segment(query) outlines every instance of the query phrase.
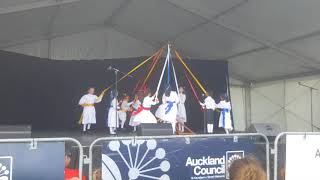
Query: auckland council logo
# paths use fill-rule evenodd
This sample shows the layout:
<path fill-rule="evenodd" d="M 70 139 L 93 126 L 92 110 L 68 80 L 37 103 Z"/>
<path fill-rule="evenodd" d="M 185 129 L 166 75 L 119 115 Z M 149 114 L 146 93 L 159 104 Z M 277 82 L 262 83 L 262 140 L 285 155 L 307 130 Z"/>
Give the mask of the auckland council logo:
<path fill-rule="evenodd" d="M 12 157 L 10 156 L 0 156 L 0 180 L 12 180 Z"/>
<path fill-rule="evenodd" d="M 109 142 L 107 148 L 113 152 L 120 156 L 120 158 L 125 164 L 128 169 L 127 173 L 129 179 L 133 180 L 140 179 L 151 179 L 166 180 L 170 180 L 170 177 L 164 172 L 168 172 L 170 168 L 170 164 L 169 161 L 165 160 L 166 152 L 163 148 L 157 148 L 157 142 L 153 139 L 148 140 L 133 140 L 111 141 Z M 123 180 L 121 173 L 126 171 L 123 169 L 120 170 L 117 164 L 118 161 L 116 161 L 105 154 L 102 154 L 102 178 L 106 180 Z M 150 174 L 150 172 L 157 174 L 160 174 L 159 177 Z M 144 146 L 145 151 L 141 151 L 141 148 Z M 151 158 L 145 159 L 151 156 Z M 126 157 L 123 155 L 127 154 Z"/>

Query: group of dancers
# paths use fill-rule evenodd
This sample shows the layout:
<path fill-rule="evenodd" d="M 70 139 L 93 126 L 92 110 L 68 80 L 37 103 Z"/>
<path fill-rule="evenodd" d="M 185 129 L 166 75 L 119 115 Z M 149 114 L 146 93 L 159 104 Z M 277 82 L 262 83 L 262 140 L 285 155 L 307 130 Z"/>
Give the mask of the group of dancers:
<path fill-rule="evenodd" d="M 161 99 L 161 103 L 154 114 L 151 111 L 152 106 L 159 104 L 160 102 L 156 94 L 151 93 L 150 89 L 148 89 L 143 92 L 138 92 L 131 102 L 129 95 L 124 95 L 118 101 L 118 91 L 110 91 L 110 104 L 108 110 L 108 115 L 106 119 L 106 124 L 109 129 L 109 133 L 113 135 L 117 133 L 118 128 L 124 129 L 126 121 L 129 118 L 129 125 L 133 127 L 134 131 L 136 131 L 136 127 L 145 123 L 170 123 L 172 126 L 172 133 L 175 134 L 176 130 L 176 123 L 180 132 L 184 132 L 184 125 L 187 121 L 187 115 L 185 106 L 186 96 L 184 87 L 179 87 L 178 92 L 172 90 L 171 86 L 167 85 Z M 226 95 L 221 95 L 219 104 L 218 102 L 217 104 L 210 93 L 205 96 L 204 102 L 199 101 L 199 103 L 205 111 L 205 120 L 207 124 L 207 133 L 213 133 L 214 111 L 219 109 L 220 113 L 219 126 L 223 128 L 227 134 L 233 129 L 230 113 L 231 105 Z M 80 98 L 79 105 L 83 106 L 83 111 L 81 123 L 83 126 L 83 132 L 89 130 L 91 125 L 96 123 L 96 114 L 94 104 L 101 102 L 102 98 L 94 95 L 94 88 L 88 88 L 88 93 Z M 130 114 L 130 118 L 126 117 Z"/>

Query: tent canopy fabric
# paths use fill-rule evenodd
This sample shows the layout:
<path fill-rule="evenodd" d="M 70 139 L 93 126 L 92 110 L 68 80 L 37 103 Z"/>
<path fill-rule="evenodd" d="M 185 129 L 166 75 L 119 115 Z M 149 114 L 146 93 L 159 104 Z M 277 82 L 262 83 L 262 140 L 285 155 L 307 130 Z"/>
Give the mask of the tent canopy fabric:
<path fill-rule="evenodd" d="M 148 44 L 156 49 L 171 41 L 186 57 L 201 59 L 225 59 L 229 60 L 230 75 L 245 82 L 259 82 L 303 75 L 320 74 L 320 34 L 319 12 L 320 0 L 188 0 L 0 0 L 0 21 L 1 25 L 0 38 L 0 48 L 4 49 L 10 46 L 82 32 L 101 27 L 108 27 L 120 32 L 127 34 Z"/>

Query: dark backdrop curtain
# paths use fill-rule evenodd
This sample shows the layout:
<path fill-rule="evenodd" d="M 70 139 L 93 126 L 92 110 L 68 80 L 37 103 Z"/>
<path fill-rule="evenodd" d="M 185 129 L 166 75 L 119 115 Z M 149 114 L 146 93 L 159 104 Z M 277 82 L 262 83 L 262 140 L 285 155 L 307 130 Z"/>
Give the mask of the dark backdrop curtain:
<path fill-rule="evenodd" d="M 79 125 L 77 123 L 82 110 L 78 105 L 79 98 L 85 93 L 88 86 L 94 86 L 98 94 L 115 80 L 113 71 L 107 71 L 107 67 L 111 65 L 125 72 L 126 72 L 146 58 L 135 58 L 96 60 L 54 60 L 46 59 L 8 52 L 0 51 L 0 74 L 1 84 L 0 91 L 1 95 L 0 112 L 0 124 L 32 124 L 33 130 L 46 130 L 77 129 Z M 199 79 L 207 90 L 213 89 L 217 103 L 219 94 L 227 91 L 228 65 L 226 61 L 214 61 L 193 59 L 185 61 L 190 68 Z M 195 99 L 184 76 L 183 68 L 179 62 L 174 59 L 175 66 L 180 85 L 185 86 L 187 91 L 187 98 L 186 105 L 188 117 L 188 126 L 195 131 L 202 130 L 203 126 L 203 115 L 198 104 Z M 149 63 L 138 71 L 133 74 L 133 78 L 129 78 L 119 83 L 119 89 L 120 93 L 126 93 L 130 94 L 138 81 L 146 75 Z M 108 98 L 104 98 L 103 102 L 96 105 L 97 115 L 97 129 L 104 129 L 104 118 L 107 110 Z M 162 59 L 148 84 L 151 89 L 155 91 L 160 75 L 164 59 Z M 201 91 L 194 82 L 197 91 L 201 96 Z"/>

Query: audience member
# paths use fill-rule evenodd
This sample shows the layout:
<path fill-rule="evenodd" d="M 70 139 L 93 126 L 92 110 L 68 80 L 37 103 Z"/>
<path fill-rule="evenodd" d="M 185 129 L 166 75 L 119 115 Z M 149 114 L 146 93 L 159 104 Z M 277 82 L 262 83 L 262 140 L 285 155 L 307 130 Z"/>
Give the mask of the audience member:
<path fill-rule="evenodd" d="M 230 180 L 267 180 L 267 176 L 259 161 L 256 158 L 252 156 L 249 156 L 242 159 L 235 160 L 231 165 L 229 169 Z"/>

